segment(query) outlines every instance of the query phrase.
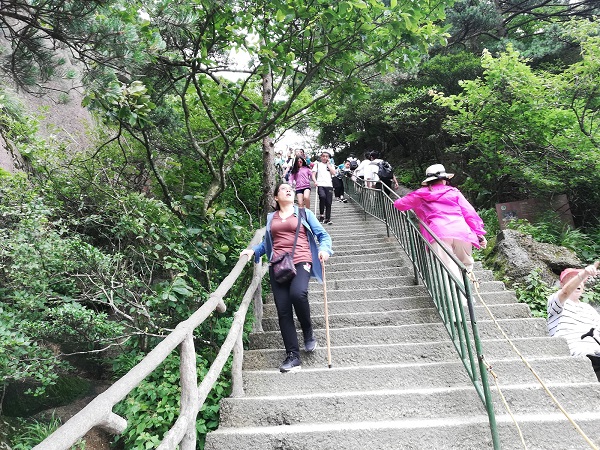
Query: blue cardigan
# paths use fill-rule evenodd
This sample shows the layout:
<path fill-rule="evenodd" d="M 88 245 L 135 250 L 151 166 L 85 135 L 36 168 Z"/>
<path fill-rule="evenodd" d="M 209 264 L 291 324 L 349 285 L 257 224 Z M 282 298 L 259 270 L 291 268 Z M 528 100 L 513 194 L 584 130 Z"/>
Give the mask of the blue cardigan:
<path fill-rule="evenodd" d="M 319 251 L 324 251 L 331 255 L 333 254 L 331 238 L 311 210 L 305 208 L 306 216 L 306 220 L 302 219 L 302 224 L 305 228 L 306 233 L 308 237 L 312 259 L 311 277 L 316 279 L 322 283 L 322 267 L 318 255 Z M 271 231 L 271 225 L 274 214 L 274 212 L 267 216 L 266 232 L 263 241 L 259 244 L 253 247 L 255 258 L 255 263 L 259 262 L 261 257 L 266 254 L 270 261 L 273 255 L 273 247 Z M 294 205 L 294 216 L 298 217 L 298 206 Z"/>

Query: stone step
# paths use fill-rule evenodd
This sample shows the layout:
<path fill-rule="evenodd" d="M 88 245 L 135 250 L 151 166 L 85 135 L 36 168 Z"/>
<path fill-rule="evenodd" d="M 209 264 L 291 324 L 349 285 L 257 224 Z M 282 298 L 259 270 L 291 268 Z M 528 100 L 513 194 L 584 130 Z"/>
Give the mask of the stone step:
<path fill-rule="evenodd" d="M 366 265 L 362 261 L 350 262 L 326 266 L 326 281 L 347 279 L 360 280 L 366 282 L 371 279 L 381 277 L 408 276 L 414 276 L 414 272 L 412 266 L 407 265 L 403 265 L 402 261 L 399 261 L 395 264 L 385 261 L 380 267 L 376 266 L 374 267 L 370 264 Z M 313 278 L 311 285 L 317 286 L 320 284 Z"/>
<path fill-rule="evenodd" d="M 367 286 L 372 289 L 377 288 L 386 288 L 390 287 L 409 286 L 414 285 L 414 275 L 399 275 L 397 276 L 381 277 L 363 280 L 364 279 L 340 278 L 329 279 L 326 275 L 327 290 L 348 289 L 354 290 L 363 288 Z M 317 288 L 323 286 L 315 281 L 313 281 L 310 287 Z"/>
<path fill-rule="evenodd" d="M 487 416 L 481 414 L 449 419 L 406 419 L 393 421 L 342 423 L 309 424 L 240 428 L 220 428 L 207 436 L 205 450 L 233 450 L 246 449 L 261 450 L 284 449 L 355 450 L 375 449 L 380 450 L 421 450 L 425 449 L 476 450 L 492 448 L 492 439 Z M 519 415 L 515 418 L 521 429 L 528 449 L 533 450 L 564 449 L 583 449 L 588 445 L 561 413 L 545 414 L 542 418 L 536 415 Z M 520 449 L 524 448 L 511 416 L 500 414 L 497 418 L 499 439 L 504 450 Z M 571 415 L 594 442 L 600 442 L 600 419 L 595 413 L 580 413 Z"/>
<path fill-rule="evenodd" d="M 372 258 L 366 263 L 362 258 L 352 257 L 344 257 L 344 259 L 338 259 L 334 254 L 326 264 L 326 276 L 328 279 L 330 274 L 335 276 L 336 273 L 339 272 L 351 274 L 356 270 L 373 270 L 375 271 L 385 269 L 402 269 L 409 270 L 409 272 L 404 272 L 404 275 L 413 274 L 413 270 L 412 265 L 409 265 L 407 261 L 401 258 L 386 258 L 388 257 Z"/>
<path fill-rule="evenodd" d="M 281 374 L 277 367 L 267 370 L 247 371 L 243 373 L 245 396 L 285 396 L 291 393 L 301 393 L 305 395 L 332 393 L 352 393 L 371 392 L 384 390 L 427 389 L 444 389 L 454 387 L 471 387 L 472 384 L 461 361 L 452 362 L 418 363 L 412 362 L 370 366 L 337 367 L 332 356 L 332 368 L 327 368 L 327 360 L 321 368 L 307 368 L 291 373 Z M 588 359 L 564 356 L 551 358 L 529 358 L 528 363 L 546 383 L 598 383 Z M 537 382 L 529 368 L 519 359 L 489 360 L 500 386 L 519 384 L 529 384 Z"/>
<path fill-rule="evenodd" d="M 372 365 L 394 364 L 400 362 L 428 363 L 456 361 L 458 357 L 454 344 L 447 338 L 439 341 L 386 344 L 361 344 L 331 347 L 332 363 L 336 367 L 342 367 L 363 365 L 367 366 Z M 555 339 L 547 337 L 512 338 L 513 343 L 524 357 L 541 357 L 563 356 L 568 353 L 568 347 L 564 339 Z M 245 350 L 244 355 L 244 370 L 267 370 L 279 367 L 284 357 L 284 351 L 280 349 L 261 349 L 259 350 Z M 483 352 L 486 358 L 499 359 L 514 357 L 515 353 L 511 345 L 504 339 L 489 339 L 482 342 Z M 316 350 L 312 353 L 301 352 L 302 368 L 313 368 L 322 367 L 327 361 L 327 354 L 326 341 L 321 339 Z"/>
<path fill-rule="evenodd" d="M 395 298 L 373 299 L 341 301 L 332 301 L 328 299 L 328 310 L 330 314 L 334 314 L 385 311 L 407 309 L 429 308 L 433 306 L 433 302 L 429 296 L 422 296 Z M 310 303 L 311 315 L 315 316 L 324 314 L 324 303 L 322 298 Z M 270 302 L 263 305 L 263 311 L 264 317 L 276 317 L 276 308 L 274 303 Z"/>
<path fill-rule="evenodd" d="M 220 414 L 225 418 L 220 423 L 225 427 L 250 427 L 312 423 L 358 422 L 367 421 L 372 422 L 414 419 L 453 418 L 485 413 L 482 403 L 473 387 L 466 387 L 370 391 L 358 393 L 329 393 L 310 395 L 305 395 L 301 392 L 291 393 L 282 397 L 273 395 L 256 397 L 228 398 L 221 402 Z M 512 414 L 553 413 L 559 410 L 548 394 L 540 385 L 528 384 L 516 386 L 502 386 L 501 391 Z M 550 384 L 546 386 L 555 397 L 562 399 L 561 406 L 566 409 L 580 413 L 598 412 L 598 407 L 589 398 L 600 398 L 600 384 L 596 383 L 560 384 Z M 498 392 L 493 390 L 495 411 L 504 411 L 504 405 Z"/>
<path fill-rule="evenodd" d="M 374 290 L 361 290 L 361 295 L 357 295 L 355 291 L 341 290 L 335 291 L 327 290 L 328 303 L 348 301 L 350 302 L 359 301 L 377 300 L 377 301 L 409 299 L 415 297 L 423 297 L 430 298 L 424 288 L 420 286 L 409 286 L 407 287 L 398 288 L 397 297 L 393 293 L 384 292 L 380 289 Z M 483 304 L 483 302 L 488 305 L 499 304 L 516 303 L 517 301 L 514 291 L 506 291 L 494 292 L 493 291 L 480 293 L 480 297 L 474 294 L 475 303 Z M 323 291 L 322 286 L 312 286 L 309 292 L 309 301 L 311 305 L 323 303 Z M 402 291 L 406 291 L 406 295 L 402 295 Z M 269 302 L 272 302 L 272 298 Z"/>
<path fill-rule="evenodd" d="M 396 277 L 406 284 L 399 283 L 395 286 L 387 287 L 359 287 L 354 289 L 350 289 L 345 286 L 338 279 L 333 283 L 326 283 L 328 301 L 349 300 L 361 300 L 375 298 L 396 298 L 410 296 L 428 295 L 426 289 L 423 285 L 418 285 L 410 284 L 412 277 Z M 503 282 L 489 281 L 484 281 L 479 284 L 478 290 L 481 294 L 488 293 L 508 292 L 514 294 L 512 291 L 505 291 Z M 311 289 L 309 289 L 309 301 L 323 298 L 324 285 L 316 283 L 311 285 Z M 485 302 L 488 296 L 483 298 Z"/>
<path fill-rule="evenodd" d="M 403 252 L 402 248 L 395 241 L 391 242 L 383 242 L 383 239 L 379 239 L 376 243 L 369 244 L 363 243 L 356 245 L 338 245 L 338 241 L 334 241 L 335 257 L 350 255 L 360 255 L 364 253 L 377 253 L 384 254 L 393 249 L 398 252 Z M 407 257 L 406 260 L 408 262 Z"/>
<path fill-rule="evenodd" d="M 348 288 L 355 288 L 393 286 L 393 281 L 397 279 L 397 285 L 402 286 L 415 284 L 413 268 L 409 266 L 397 267 L 384 266 L 383 268 L 371 269 L 363 264 L 363 270 L 350 272 L 344 271 L 331 272 L 330 268 L 335 266 L 328 266 L 326 272 L 327 289 L 338 289 L 342 286 Z M 479 283 L 495 283 L 493 275 L 490 271 L 479 271 L 475 275 Z M 314 279 L 308 284 L 312 288 L 320 287 L 322 284 Z M 397 273 L 391 273 L 394 269 Z M 363 275 L 370 275 L 370 277 L 362 276 Z M 348 275 L 357 275 L 351 277 Z M 473 293 L 476 290 L 472 289 Z"/>
<path fill-rule="evenodd" d="M 328 300 L 328 310 L 329 314 L 359 313 L 364 312 L 384 312 L 398 310 L 408 310 L 434 307 L 433 301 L 427 296 L 416 296 L 414 297 L 390 298 L 341 301 L 334 301 Z M 324 315 L 324 303 L 321 298 L 314 301 L 310 302 L 311 314 L 314 316 Z M 276 308 L 274 303 L 267 303 L 263 305 L 263 311 L 264 317 L 276 317 Z M 502 302 L 486 302 L 486 305 L 493 308 L 499 305 L 522 305 L 518 308 L 528 308 L 527 305 L 517 303 L 513 297 L 512 301 Z M 489 315 L 480 301 L 475 303 L 476 313 L 476 317 L 488 317 Z"/>
<path fill-rule="evenodd" d="M 375 344 L 394 344 L 406 342 L 428 342 L 449 339 L 446 329 L 442 323 L 427 323 L 390 326 L 364 326 L 353 328 L 340 328 L 330 327 L 330 342 L 332 346 L 362 345 Z M 529 318 L 527 319 L 504 319 L 497 321 L 509 338 L 536 337 L 547 337 L 546 320 L 538 318 Z M 266 331 L 261 333 L 250 333 L 249 338 L 249 349 L 264 349 L 268 348 L 275 349 L 282 347 L 280 331 Z M 501 335 L 496 324 L 490 320 L 477 320 L 479 334 L 482 339 L 498 339 Z M 315 328 L 314 333 L 319 342 L 325 343 L 325 330 L 321 328 Z M 301 332 L 298 332 L 299 342 L 303 342 Z"/>
<path fill-rule="evenodd" d="M 434 323 L 440 322 L 440 315 L 435 307 L 415 309 L 379 311 L 375 312 L 335 313 L 330 310 L 328 316 L 330 328 L 402 325 L 411 324 Z M 515 303 L 506 305 L 493 305 L 489 307 L 494 317 L 503 319 L 530 318 L 530 311 L 527 305 Z M 279 330 L 277 315 L 263 318 L 262 324 L 264 331 L 272 331 Z M 325 328 L 325 317 L 311 312 L 313 328 Z M 474 311 L 479 321 L 486 319 L 489 315 L 488 310 L 481 306 L 477 306 Z M 296 321 L 296 327 L 300 330 L 300 323 Z"/>
<path fill-rule="evenodd" d="M 386 252 L 363 252 L 359 254 L 346 254 L 339 255 L 335 254 L 326 262 L 326 267 L 333 266 L 339 263 L 344 263 L 356 261 L 361 261 L 364 265 L 368 265 L 372 262 L 385 261 L 393 262 L 397 260 L 402 261 L 404 266 L 406 264 L 405 255 L 399 248 L 392 247 Z M 335 251 L 335 247 L 333 247 L 334 253 Z"/>

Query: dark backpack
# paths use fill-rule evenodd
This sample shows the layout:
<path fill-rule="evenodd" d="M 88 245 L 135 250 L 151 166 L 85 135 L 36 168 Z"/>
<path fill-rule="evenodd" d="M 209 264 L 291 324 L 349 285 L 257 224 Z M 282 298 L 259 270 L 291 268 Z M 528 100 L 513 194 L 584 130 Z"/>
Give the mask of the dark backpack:
<path fill-rule="evenodd" d="M 388 180 L 393 178 L 393 169 L 391 165 L 386 161 L 380 161 L 382 162 L 378 162 L 378 177 L 382 180 Z"/>
<path fill-rule="evenodd" d="M 350 162 L 350 170 L 354 171 L 358 166 L 359 164 L 357 159 L 351 159 Z"/>

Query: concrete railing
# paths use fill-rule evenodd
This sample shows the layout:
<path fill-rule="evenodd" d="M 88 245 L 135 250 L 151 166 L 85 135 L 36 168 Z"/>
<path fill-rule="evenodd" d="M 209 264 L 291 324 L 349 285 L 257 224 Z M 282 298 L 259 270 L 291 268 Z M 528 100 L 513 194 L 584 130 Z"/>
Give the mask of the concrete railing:
<path fill-rule="evenodd" d="M 243 357 L 242 332 L 250 302 L 254 300 L 255 327 L 260 327 L 262 316 L 262 302 L 261 281 L 266 271 L 266 265 L 254 265 L 253 277 L 236 313 L 231 327 L 225 341 L 207 373 L 199 385 L 197 378 L 196 357 L 193 339 L 193 332 L 213 311 L 224 312 L 226 308 L 223 299 L 241 274 L 248 261 L 241 257 L 229 274 L 209 297 L 208 301 L 186 320 L 178 324 L 174 331 L 167 336 L 139 363 L 41 443 L 34 447 L 34 450 L 67 450 L 94 427 L 99 427 L 114 435 L 124 433 L 128 421 L 112 412 L 113 407 L 122 400 L 150 374 L 178 347 L 180 352 L 180 378 L 181 388 L 180 415 L 163 439 L 158 449 L 163 450 L 171 450 L 177 447 L 181 450 L 195 450 L 197 438 L 196 431 L 196 417 L 223 369 L 229 357 L 233 351 L 232 376 L 232 396 L 243 396 L 242 373 L 242 361 Z M 263 227 L 255 233 L 250 245 L 256 244 L 262 240 L 265 231 Z"/>

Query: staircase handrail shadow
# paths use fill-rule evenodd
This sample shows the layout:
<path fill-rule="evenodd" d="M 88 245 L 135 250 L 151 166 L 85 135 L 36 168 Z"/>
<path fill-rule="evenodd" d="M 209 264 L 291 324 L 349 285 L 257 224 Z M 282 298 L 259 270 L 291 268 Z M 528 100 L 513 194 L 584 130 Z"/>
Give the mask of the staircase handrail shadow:
<path fill-rule="evenodd" d="M 171 450 L 177 447 L 181 450 L 195 450 L 197 438 L 196 427 L 196 417 L 221 373 L 229 357 L 233 353 L 232 370 L 232 396 L 243 396 L 242 371 L 243 347 L 242 339 L 244 326 L 250 302 L 254 301 L 255 327 L 261 328 L 262 314 L 262 296 L 261 281 L 267 271 L 266 264 L 252 264 L 253 276 L 240 304 L 226 338 L 218 354 L 199 385 L 197 377 L 196 356 L 193 339 L 193 333 L 214 311 L 225 312 L 226 308 L 223 299 L 247 266 L 247 257 L 242 257 L 205 303 L 188 318 L 182 322 L 134 367 L 122 377 L 38 445 L 33 450 L 68 450 L 92 428 L 99 427 L 114 435 L 124 433 L 128 421 L 112 412 L 113 407 L 122 400 L 150 374 L 178 347 L 180 354 L 180 375 L 181 393 L 179 417 L 163 438 L 157 450 Z M 255 245 L 263 239 L 266 228 L 262 227 L 255 234 L 249 245 Z"/>
<path fill-rule="evenodd" d="M 494 449 L 500 448 L 494 409 L 487 372 L 487 368 L 484 362 L 482 345 L 478 330 L 473 304 L 472 287 L 466 268 L 452 253 L 447 251 L 444 245 L 428 226 L 419 220 L 412 211 L 406 212 L 395 209 L 393 205 L 394 198 L 399 196 L 384 184 L 379 187 L 367 187 L 362 179 L 345 178 L 345 193 L 363 209 L 365 216 L 369 215 L 385 224 L 388 237 L 394 236 L 413 264 L 415 280 L 417 284 L 421 281 L 429 293 L 458 354 L 487 412 Z M 457 278 L 443 263 L 428 240 L 424 238 L 421 229 L 426 230 L 460 269 L 461 279 Z M 466 300 L 468 314 L 467 318 L 462 301 Z"/>

